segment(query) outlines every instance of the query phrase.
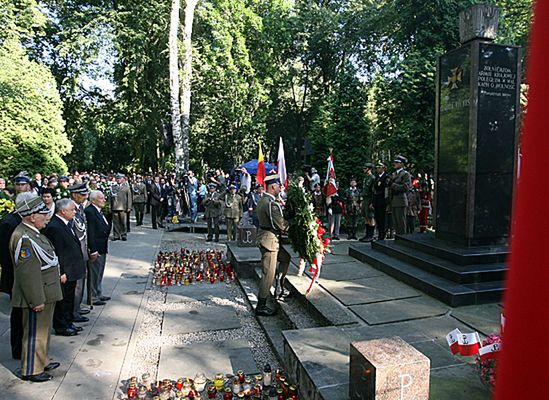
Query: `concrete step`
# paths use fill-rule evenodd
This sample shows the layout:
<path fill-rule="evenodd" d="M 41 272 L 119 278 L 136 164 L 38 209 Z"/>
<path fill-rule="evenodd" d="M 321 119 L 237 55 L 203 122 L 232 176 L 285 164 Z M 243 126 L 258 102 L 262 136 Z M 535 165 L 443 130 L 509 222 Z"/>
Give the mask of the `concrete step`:
<path fill-rule="evenodd" d="M 453 307 L 494 302 L 500 300 L 505 289 L 504 281 L 485 282 L 470 284 L 459 284 L 419 268 L 408 262 L 399 260 L 366 244 L 364 245 L 352 245 L 349 249 L 349 254 L 359 260 L 364 262 L 425 293 Z"/>

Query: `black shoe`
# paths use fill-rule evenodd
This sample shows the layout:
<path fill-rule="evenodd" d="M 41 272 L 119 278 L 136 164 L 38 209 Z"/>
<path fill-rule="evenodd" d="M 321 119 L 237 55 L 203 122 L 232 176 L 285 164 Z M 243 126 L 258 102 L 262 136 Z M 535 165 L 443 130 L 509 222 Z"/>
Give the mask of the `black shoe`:
<path fill-rule="evenodd" d="M 94 301 L 92 304 L 95 306 L 101 306 L 106 304 L 106 302 L 99 300 L 98 301 Z"/>
<path fill-rule="evenodd" d="M 60 365 L 60 363 L 58 362 L 52 362 L 45 366 L 44 370 L 47 372 L 55 369 L 59 367 Z"/>
<path fill-rule="evenodd" d="M 341 239 L 337 236 L 335 236 L 331 239 L 334 240 L 339 240 Z"/>
<path fill-rule="evenodd" d="M 161 224 L 159 224 L 160 229 L 161 228 L 165 228 L 165 225 Z"/>
<path fill-rule="evenodd" d="M 19 360 L 21 360 L 21 353 L 18 354 L 12 353 L 12 359 Z"/>
<path fill-rule="evenodd" d="M 258 303 L 255 310 L 255 315 L 258 316 L 272 316 L 276 315 L 276 310 L 273 310 L 266 305 L 266 303 L 267 299 L 263 298 L 258 298 Z"/>
<path fill-rule="evenodd" d="M 85 315 L 90 313 L 90 310 L 86 309 L 81 309 L 79 312 L 80 315 Z"/>
<path fill-rule="evenodd" d="M 114 241 L 121 240 L 118 238 L 113 238 L 110 240 Z"/>
<path fill-rule="evenodd" d="M 283 301 L 292 296 L 291 292 L 285 288 L 284 287 L 278 295 L 276 300 Z"/>
<path fill-rule="evenodd" d="M 89 318 L 87 317 L 80 316 L 77 318 L 73 318 L 73 322 L 79 323 L 88 322 L 89 320 Z"/>
<path fill-rule="evenodd" d="M 153 230 L 157 230 L 159 228 L 155 227 L 152 227 Z"/>
<path fill-rule="evenodd" d="M 75 330 L 71 328 L 67 328 L 63 330 L 56 330 L 55 332 L 57 336 L 74 336 L 78 334 L 79 333 Z"/>
<path fill-rule="evenodd" d="M 39 383 L 48 381 L 52 379 L 52 376 L 44 372 L 42 372 L 42 373 L 34 375 L 22 376 L 22 380 L 27 381 L 29 381 Z"/>
<path fill-rule="evenodd" d="M 373 240 L 373 238 L 369 237 L 365 237 L 359 240 L 362 242 L 372 242 Z"/>
<path fill-rule="evenodd" d="M 100 301 L 104 301 L 105 302 L 111 300 L 111 297 L 107 296 L 100 296 L 99 299 Z"/>
<path fill-rule="evenodd" d="M 219 242 L 219 238 L 217 238 L 216 237 L 215 242 Z"/>
<path fill-rule="evenodd" d="M 213 239 L 210 238 L 206 239 L 206 242 L 211 242 L 212 240 Z"/>
<path fill-rule="evenodd" d="M 76 331 L 76 332 L 80 332 L 84 329 L 82 327 L 76 326 L 73 324 L 71 324 L 70 327 L 70 329 L 72 329 Z"/>
<path fill-rule="evenodd" d="M 127 241 L 127 239 L 128 238 L 124 237 L 120 240 L 125 241 Z"/>

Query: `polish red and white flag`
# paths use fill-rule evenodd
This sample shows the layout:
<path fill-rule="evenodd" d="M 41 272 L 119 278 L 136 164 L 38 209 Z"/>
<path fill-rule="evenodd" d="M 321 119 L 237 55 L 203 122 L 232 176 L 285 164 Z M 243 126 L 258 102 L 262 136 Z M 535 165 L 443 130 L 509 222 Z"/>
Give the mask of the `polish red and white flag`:
<path fill-rule="evenodd" d="M 480 348 L 479 351 L 479 355 L 481 360 L 483 361 L 487 361 L 493 359 L 495 359 L 498 353 L 501 349 L 503 344 L 499 343 L 495 343 Z"/>
<path fill-rule="evenodd" d="M 335 171 L 334 166 L 334 158 L 331 150 L 328 160 L 327 158 L 328 163 L 327 172 L 326 178 L 324 183 L 323 192 L 326 197 L 330 197 L 336 193 L 338 189 L 337 187 Z"/>
<path fill-rule="evenodd" d="M 459 337 L 462 335 L 459 329 L 458 330 L 457 328 L 452 331 L 446 335 L 446 339 L 449 346 L 451 350 L 452 354 L 456 355 L 460 352 Z"/>
<path fill-rule="evenodd" d="M 503 334 L 505 326 L 505 321 L 506 323 L 505 316 L 502 312 L 500 316 L 501 333 L 502 334 Z"/>
<path fill-rule="evenodd" d="M 470 356 L 474 355 L 478 353 L 481 346 L 481 341 L 479 336 L 477 332 L 469 333 L 462 334 L 458 336 L 459 350 L 459 354 L 463 356 Z"/>

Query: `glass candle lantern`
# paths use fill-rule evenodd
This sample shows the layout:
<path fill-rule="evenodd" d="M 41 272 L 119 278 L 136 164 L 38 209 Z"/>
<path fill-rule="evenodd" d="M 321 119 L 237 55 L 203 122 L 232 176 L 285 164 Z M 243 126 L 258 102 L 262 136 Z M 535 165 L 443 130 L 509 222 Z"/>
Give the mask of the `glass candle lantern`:
<path fill-rule="evenodd" d="M 127 392 L 128 399 L 135 399 L 137 395 L 137 387 L 135 383 L 130 383 L 128 387 Z"/>
<path fill-rule="evenodd" d="M 241 384 L 243 384 L 245 380 L 245 376 L 243 371 L 242 370 L 238 370 L 237 373 L 237 375 Z"/>
<path fill-rule="evenodd" d="M 233 400 L 233 396 L 232 392 L 230 388 L 226 388 L 223 395 L 223 400 Z"/>
<path fill-rule="evenodd" d="M 272 372 L 270 364 L 266 364 L 263 371 L 263 383 L 264 387 L 268 387 L 271 386 L 272 376 Z"/>
<path fill-rule="evenodd" d="M 236 377 L 233 379 L 232 386 L 232 390 L 235 395 L 241 392 L 241 386 L 240 381 L 238 377 Z"/>
<path fill-rule="evenodd" d="M 147 397 L 147 389 L 145 386 L 141 386 L 139 389 L 137 396 L 137 399 L 141 400 L 145 400 Z"/>
<path fill-rule="evenodd" d="M 207 380 L 204 373 L 199 373 L 195 376 L 194 383 L 194 387 L 196 391 L 200 392 L 204 391 L 206 384 Z"/>
<path fill-rule="evenodd" d="M 183 378 L 179 378 L 176 383 L 175 386 L 177 390 L 182 390 L 183 386 Z"/>
<path fill-rule="evenodd" d="M 215 386 L 213 385 L 209 385 L 207 390 L 208 398 L 209 399 L 215 399 L 216 397 L 217 392 Z"/>
<path fill-rule="evenodd" d="M 223 389 L 225 380 L 224 377 L 225 376 L 221 373 L 217 373 L 219 374 L 216 374 L 214 379 L 214 383 L 216 390 L 220 391 Z"/>

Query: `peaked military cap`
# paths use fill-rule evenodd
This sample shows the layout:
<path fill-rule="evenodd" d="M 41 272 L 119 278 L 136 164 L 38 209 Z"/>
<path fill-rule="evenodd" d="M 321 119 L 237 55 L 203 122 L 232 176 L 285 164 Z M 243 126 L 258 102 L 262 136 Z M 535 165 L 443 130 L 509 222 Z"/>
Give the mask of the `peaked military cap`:
<path fill-rule="evenodd" d="M 14 181 L 16 183 L 30 183 L 30 179 L 28 175 L 27 171 L 21 171 L 20 173 L 15 176 Z"/>
<path fill-rule="evenodd" d="M 374 168 L 374 164 L 370 163 L 366 163 L 366 165 L 365 163 L 363 169 L 372 169 Z"/>
<path fill-rule="evenodd" d="M 26 196 L 24 197 L 19 197 L 16 201 L 16 210 L 22 217 L 29 216 L 36 213 L 44 214 L 48 214 L 50 211 L 39 196 L 32 196 L 30 197 Z"/>
<path fill-rule="evenodd" d="M 279 175 L 275 173 L 276 174 L 270 174 L 265 177 L 264 181 L 265 185 L 280 184 L 280 180 Z"/>
<path fill-rule="evenodd" d="M 59 182 L 67 181 L 68 182 L 69 180 L 67 176 L 60 176 L 59 178 Z"/>
<path fill-rule="evenodd" d="M 82 183 L 80 184 L 75 184 L 67 188 L 70 193 L 82 194 L 83 195 L 88 194 L 88 189 L 86 183 Z"/>
<path fill-rule="evenodd" d="M 397 155 L 394 160 L 393 162 L 398 163 L 407 164 L 408 160 L 403 156 L 399 155 Z"/>

